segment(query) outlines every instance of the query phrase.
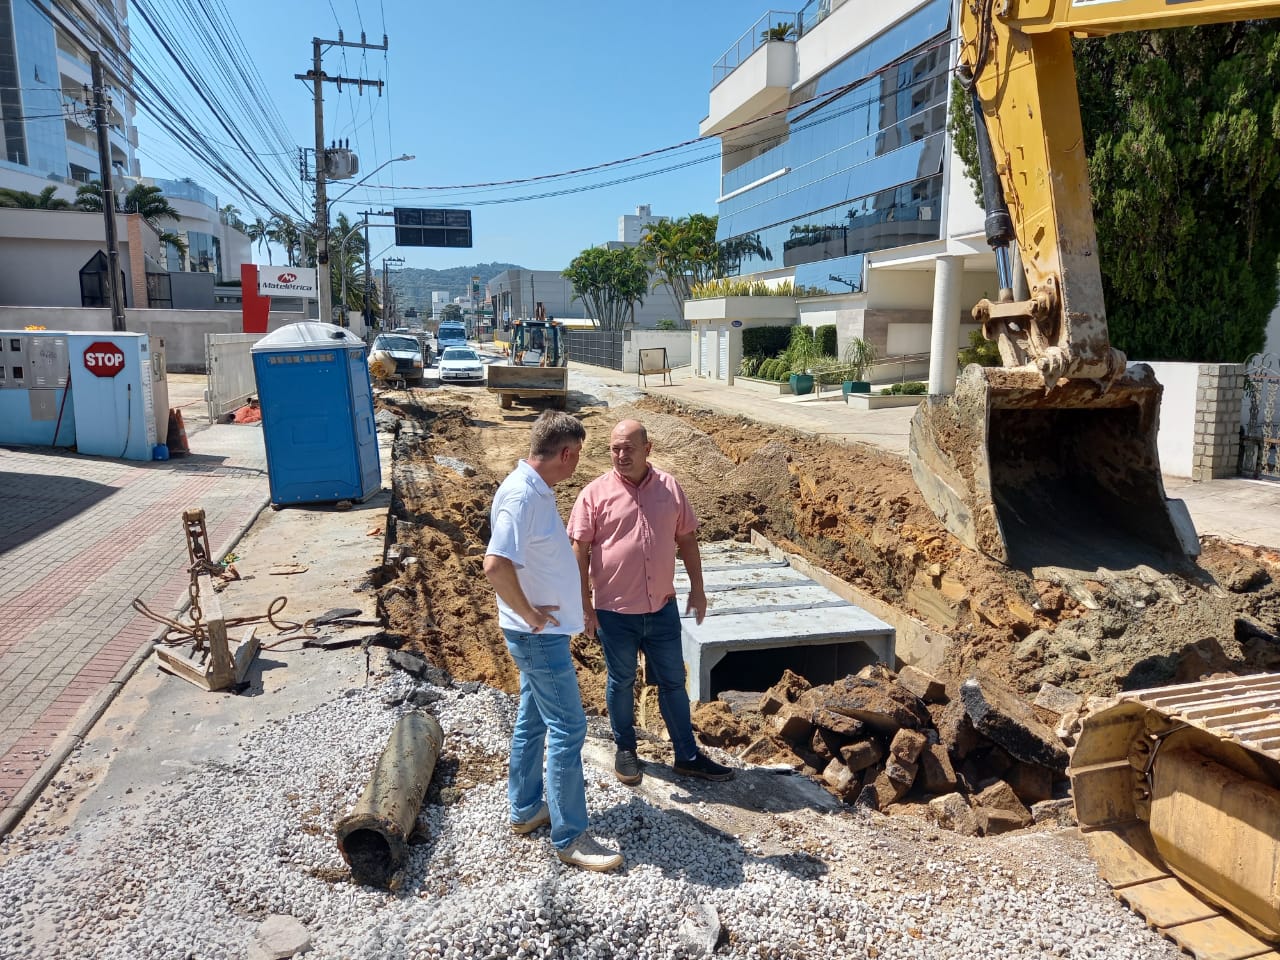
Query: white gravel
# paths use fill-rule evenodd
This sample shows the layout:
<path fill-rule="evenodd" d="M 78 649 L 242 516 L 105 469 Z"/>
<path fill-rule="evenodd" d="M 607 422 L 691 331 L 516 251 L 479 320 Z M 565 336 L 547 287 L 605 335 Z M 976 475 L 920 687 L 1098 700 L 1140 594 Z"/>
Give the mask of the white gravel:
<path fill-rule="evenodd" d="M 0 958 L 245 958 L 257 927 L 270 914 L 292 915 L 310 930 L 313 958 L 677 957 L 695 955 L 710 916 L 724 925 L 717 956 L 749 958 L 875 957 L 880 958 L 1174 958 L 1180 954 L 1114 900 L 1073 839 L 1045 832 L 987 840 L 966 840 L 911 819 L 803 809 L 749 815 L 739 836 L 706 825 L 692 797 L 664 784 L 661 804 L 618 784 L 607 770 L 588 766 L 588 798 L 594 834 L 621 847 L 628 861 L 622 873 L 584 873 L 555 861 L 544 829 L 524 838 L 508 832 L 504 763 L 515 703 L 499 691 L 447 689 L 432 706 L 447 736 L 438 776 L 451 787 L 422 808 L 427 840 L 414 848 L 397 892 L 354 886 L 338 851 L 331 824 L 356 801 L 413 684 L 398 674 L 367 689 L 352 689 L 316 710 L 267 724 L 243 740 L 235 762 L 206 760 L 158 790 L 138 790 L 89 822 L 62 834 L 35 819 L 4 840 L 0 884 Z M 714 803 L 717 784 L 696 794 Z M 74 756 L 64 774 L 75 777 Z"/>

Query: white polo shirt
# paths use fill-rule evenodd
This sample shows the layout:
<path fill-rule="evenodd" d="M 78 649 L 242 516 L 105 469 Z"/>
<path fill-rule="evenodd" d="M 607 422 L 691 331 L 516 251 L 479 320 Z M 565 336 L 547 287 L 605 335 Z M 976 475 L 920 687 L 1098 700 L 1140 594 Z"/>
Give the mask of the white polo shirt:
<path fill-rule="evenodd" d="M 529 464 L 522 460 L 496 491 L 491 509 L 491 538 L 485 553 L 506 558 L 514 564 L 518 580 L 526 597 L 533 606 L 558 606 L 553 613 L 560 626 L 549 626 L 542 632 L 573 635 L 584 630 L 580 577 L 577 561 L 557 507 L 553 491 Z M 530 632 L 532 628 L 498 596 L 499 623 L 503 629 Z"/>

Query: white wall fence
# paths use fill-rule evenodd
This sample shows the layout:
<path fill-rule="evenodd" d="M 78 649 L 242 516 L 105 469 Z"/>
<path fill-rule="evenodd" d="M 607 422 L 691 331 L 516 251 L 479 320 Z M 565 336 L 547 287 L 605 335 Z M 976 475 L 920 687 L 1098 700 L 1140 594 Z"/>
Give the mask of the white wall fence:
<path fill-rule="evenodd" d="M 125 310 L 127 332 L 144 333 L 164 339 L 168 372 L 181 373 L 207 372 L 205 338 L 206 334 L 243 334 L 241 312 L 234 310 L 183 310 L 132 308 Z M 0 329 L 23 329 L 28 326 L 36 326 L 51 330 L 79 332 L 94 331 L 111 332 L 110 310 L 105 308 L 34 307 L 0 306 Z M 268 331 L 303 320 L 302 314 L 272 311 L 268 321 Z"/>

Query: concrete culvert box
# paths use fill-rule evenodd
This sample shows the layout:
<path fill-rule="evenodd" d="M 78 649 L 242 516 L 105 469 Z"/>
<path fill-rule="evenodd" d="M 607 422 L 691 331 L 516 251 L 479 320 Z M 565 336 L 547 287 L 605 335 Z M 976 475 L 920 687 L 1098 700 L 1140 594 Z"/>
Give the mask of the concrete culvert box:
<path fill-rule="evenodd" d="M 840 597 L 761 548 L 729 541 L 700 545 L 708 612 L 701 626 L 682 610 L 682 641 L 690 698 L 708 702 L 725 689 L 763 690 L 777 682 L 788 668 L 816 685 L 833 682 L 872 662 L 895 663 L 895 631 L 889 624 Z M 677 567 L 676 594 L 682 606 L 688 593 L 688 576 Z"/>
<path fill-rule="evenodd" d="M 271 498 L 275 505 L 346 500 L 361 501 L 380 489 L 381 475 L 365 343 L 343 327 L 316 322 L 303 322 L 284 326 L 261 339 L 251 350 L 261 410 Z"/>

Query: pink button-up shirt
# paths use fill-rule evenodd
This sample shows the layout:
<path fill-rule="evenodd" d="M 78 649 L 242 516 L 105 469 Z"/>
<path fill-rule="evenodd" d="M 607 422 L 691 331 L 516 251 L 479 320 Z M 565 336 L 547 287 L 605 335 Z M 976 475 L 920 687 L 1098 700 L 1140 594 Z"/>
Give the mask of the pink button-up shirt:
<path fill-rule="evenodd" d="M 637 485 L 613 470 L 595 479 L 580 492 L 566 528 L 572 540 L 591 544 L 589 571 L 592 583 L 594 608 L 620 613 L 639 614 L 658 612 L 675 593 L 674 582 L 677 539 L 697 530 L 697 519 L 682 489 L 672 476 L 650 465 L 648 475 Z"/>

